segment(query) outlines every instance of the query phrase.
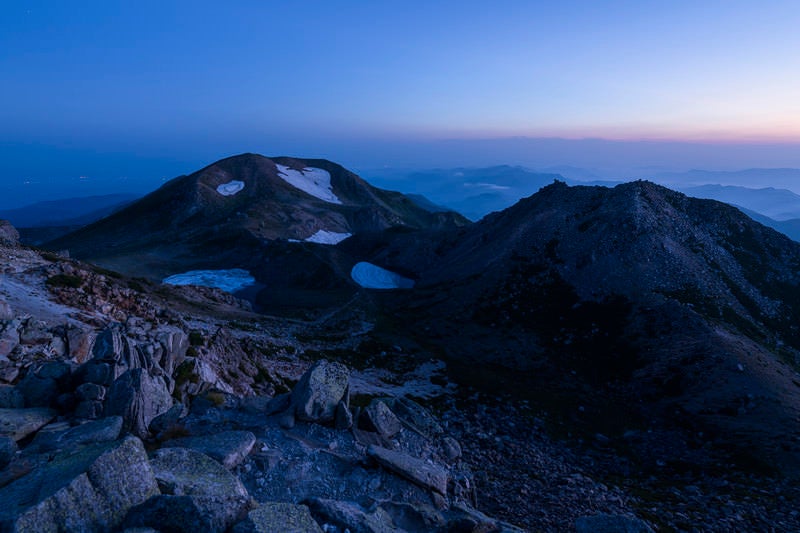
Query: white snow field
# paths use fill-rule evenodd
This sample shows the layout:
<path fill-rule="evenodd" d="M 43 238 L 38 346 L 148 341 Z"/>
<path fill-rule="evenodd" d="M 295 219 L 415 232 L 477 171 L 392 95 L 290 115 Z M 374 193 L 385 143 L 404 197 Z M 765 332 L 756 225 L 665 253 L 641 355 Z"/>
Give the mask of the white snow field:
<path fill-rule="evenodd" d="M 255 279 L 248 271 L 241 269 L 231 269 L 227 270 L 196 270 L 170 276 L 164 279 L 163 283 L 175 285 L 196 285 L 210 287 L 215 287 L 228 292 L 233 293 L 242 289 L 255 283 Z"/>
<path fill-rule="evenodd" d="M 278 175 L 285 181 L 295 187 L 315 197 L 330 203 L 343 204 L 340 200 L 334 193 L 332 189 L 330 173 L 325 170 L 311 167 L 303 169 L 302 171 L 295 170 L 283 165 L 276 164 L 278 171 Z"/>
<path fill-rule="evenodd" d="M 374 289 L 411 289 L 414 285 L 414 281 L 400 275 L 367 262 L 359 262 L 351 269 L 351 278 L 363 288 Z"/>
<path fill-rule="evenodd" d="M 234 195 L 242 190 L 245 186 L 244 182 L 237 180 L 233 180 L 226 183 L 219 185 L 216 189 L 218 193 L 224 196 L 230 196 Z"/>
<path fill-rule="evenodd" d="M 303 241 L 322 244 L 335 245 L 351 236 L 351 233 L 342 233 L 332 232 L 325 230 L 320 230 Z"/>

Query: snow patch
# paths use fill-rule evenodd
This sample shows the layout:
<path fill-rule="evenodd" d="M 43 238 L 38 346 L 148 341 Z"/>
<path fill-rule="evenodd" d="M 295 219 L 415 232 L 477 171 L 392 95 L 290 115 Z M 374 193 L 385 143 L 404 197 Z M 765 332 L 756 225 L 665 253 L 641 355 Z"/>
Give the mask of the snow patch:
<path fill-rule="evenodd" d="M 245 185 L 243 181 L 233 180 L 226 183 L 217 186 L 216 191 L 220 194 L 224 196 L 230 196 L 234 195 L 242 190 Z"/>
<path fill-rule="evenodd" d="M 323 230 L 318 230 L 315 234 L 303 240 L 309 242 L 322 244 L 335 245 L 353 235 L 350 233 L 340 233 Z"/>
<path fill-rule="evenodd" d="M 343 204 L 340 200 L 334 193 L 332 189 L 330 173 L 322 169 L 312 167 L 301 170 L 295 170 L 283 165 L 276 164 L 278 171 L 278 175 L 285 181 L 295 187 L 315 197 L 330 203 L 339 204 Z"/>
<path fill-rule="evenodd" d="M 231 269 L 227 270 L 196 270 L 170 276 L 164 279 L 163 283 L 174 285 L 194 285 L 210 287 L 215 287 L 228 292 L 233 293 L 251 285 L 255 284 L 255 279 L 248 271 L 241 269 Z"/>
<path fill-rule="evenodd" d="M 411 289 L 414 285 L 414 281 L 400 275 L 367 262 L 359 262 L 351 269 L 351 278 L 363 288 L 374 289 Z"/>

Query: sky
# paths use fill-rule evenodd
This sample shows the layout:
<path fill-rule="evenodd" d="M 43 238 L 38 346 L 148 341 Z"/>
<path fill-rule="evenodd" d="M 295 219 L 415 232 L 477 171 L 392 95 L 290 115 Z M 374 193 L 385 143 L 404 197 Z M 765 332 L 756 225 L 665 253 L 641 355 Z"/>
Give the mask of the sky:
<path fill-rule="evenodd" d="M 372 168 L 504 164 L 585 166 L 620 173 L 647 166 L 673 169 L 800 166 L 800 1 L 691 0 L 437 1 L 167 1 L 15 1 L 4 4 L 0 32 L 0 191 L 23 182 L 70 186 L 79 183 L 134 188 L 195 170 L 219 158 L 242 152 L 329 158 L 361 172 Z M 555 157 L 548 151 L 554 138 L 572 147 Z M 632 161 L 607 165 L 608 146 L 616 157 Z"/>

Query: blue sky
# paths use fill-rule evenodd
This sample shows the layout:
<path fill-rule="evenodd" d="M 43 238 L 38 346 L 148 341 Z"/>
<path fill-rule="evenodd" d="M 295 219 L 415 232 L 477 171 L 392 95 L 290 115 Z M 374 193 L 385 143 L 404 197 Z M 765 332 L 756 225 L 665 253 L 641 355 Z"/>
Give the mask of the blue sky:
<path fill-rule="evenodd" d="M 414 155 L 401 151 L 418 149 L 430 155 L 417 163 L 436 163 L 435 146 L 440 141 L 522 137 L 600 138 L 627 141 L 685 141 L 718 144 L 799 143 L 800 135 L 800 2 L 788 1 L 494 1 L 377 1 L 102 2 L 20 1 L 5 4 L 0 27 L 0 180 L 88 173 L 110 179 L 188 171 L 217 158 L 244 151 L 325 156 L 355 167 L 380 166 L 384 151 L 387 165 L 415 165 Z M 771 162 L 753 155 L 752 166 L 783 166 L 793 160 Z M 709 169 L 723 161 L 707 161 Z"/>

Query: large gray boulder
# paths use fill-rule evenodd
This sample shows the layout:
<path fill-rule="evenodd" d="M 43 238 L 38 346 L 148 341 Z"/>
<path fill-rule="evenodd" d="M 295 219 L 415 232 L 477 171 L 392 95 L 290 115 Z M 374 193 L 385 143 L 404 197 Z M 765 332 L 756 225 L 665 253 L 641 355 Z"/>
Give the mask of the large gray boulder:
<path fill-rule="evenodd" d="M 130 436 L 121 441 L 84 447 L 79 450 L 60 454 L 27 475 L 0 489 L 0 501 L 5 502 L 0 508 L 0 529 L 15 531 L 110 531 L 119 529 L 128 510 L 158 493 L 157 484 L 142 444 L 138 438 Z"/>
<path fill-rule="evenodd" d="M 140 368 L 135 368 L 125 372 L 113 383 L 107 392 L 105 404 L 105 416 L 111 416 L 118 415 L 123 417 L 123 430 L 128 431 L 142 438 L 149 436 L 149 424 L 156 416 L 167 411 L 173 405 L 173 399 L 162 376 L 152 376 L 147 370 Z"/>
<path fill-rule="evenodd" d="M 177 496 L 190 496 L 200 512 L 206 515 L 214 531 L 223 531 L 235 523 L 241 520 L 249 509 L 250 497 L 242 482 L 216 461 L 199 452 L 184 448 L 163 448 L 154 452 L 151 464 L 162 493 Z"/>
<path fill-rule="evenodd" d="M 290 410 L 298 420 L 327 423 L 334 422 L 337 406 L 341 400 L 349 404 L 349 372 L 346 366 L 339 363 L 322 360 L 316 363 L 303 375 L 291 394 Z"/>
<path fill-rule="evenodd" d="M 162 447 L 179 447 L 192 449 L 203 453 L 216 460 L 229 470 L 240 464 L 248 456 L 256 441 L 255 435 L 248 431 L 226 431 L 214 434 L 201 436 L 177 438 L 164 443 Z"/>

